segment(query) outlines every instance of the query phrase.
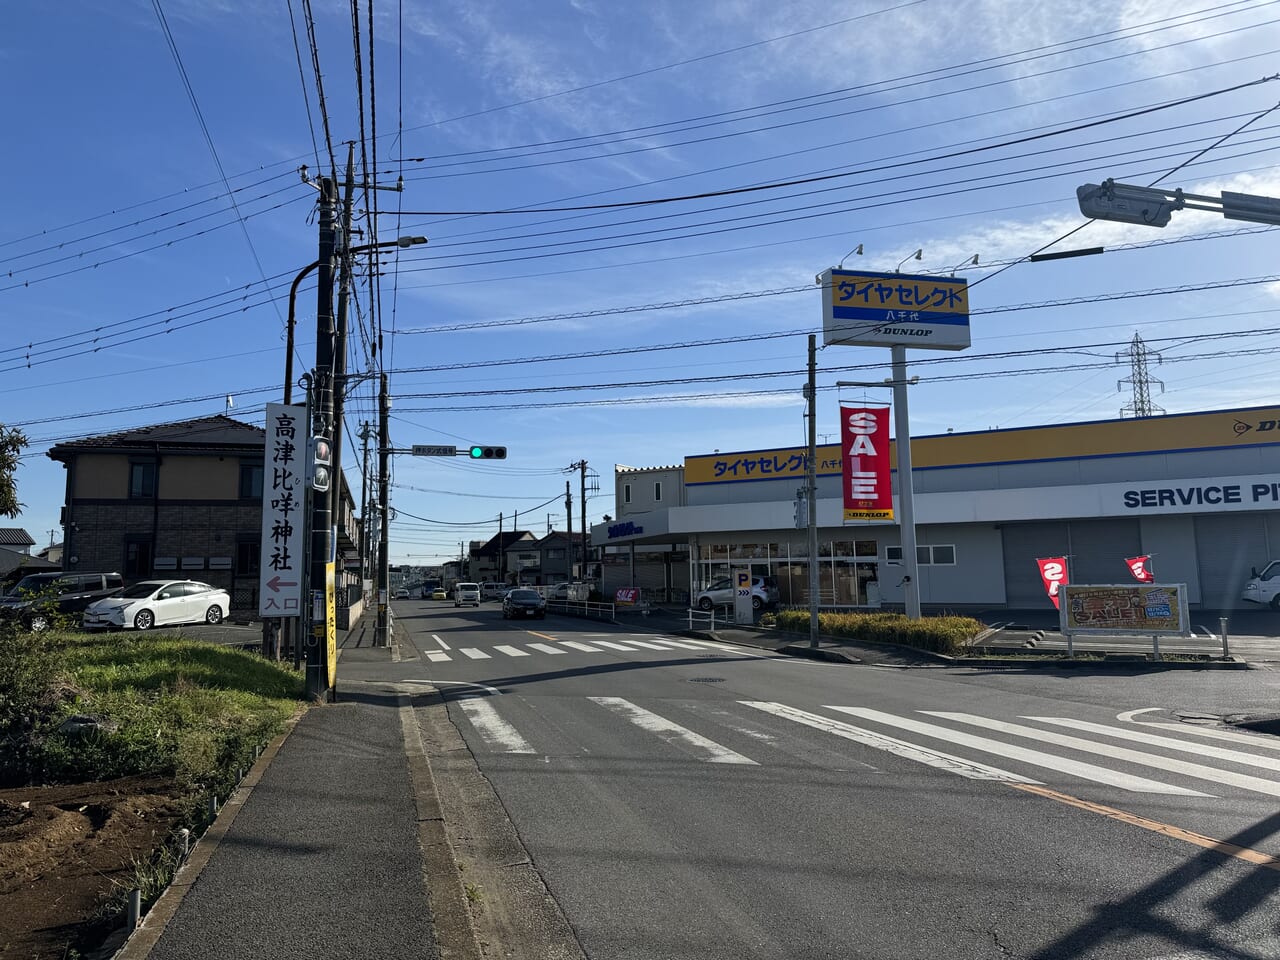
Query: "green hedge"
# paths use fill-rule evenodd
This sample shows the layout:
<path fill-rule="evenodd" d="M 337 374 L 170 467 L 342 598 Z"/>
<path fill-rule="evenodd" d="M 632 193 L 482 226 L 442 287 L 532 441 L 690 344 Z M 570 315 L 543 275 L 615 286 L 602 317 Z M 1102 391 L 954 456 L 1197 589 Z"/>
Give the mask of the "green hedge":
<path fill-rule="evenodd" d="M 983 624 L 973 618 L 958 616 L 938 616 L 912 620 L 900 613 L 819 612 L 819 633 L 825 636 L 848 638 L 871 642 L 894 643 L 940 654 L 957 655 L 964 653 L 966 642 L 984 629 Z M 777 612 L 776 619 L 778 629 L 795 632 L 805 632 L 809 629 L 810 615 L 807 610 L 785 610 Z"/>

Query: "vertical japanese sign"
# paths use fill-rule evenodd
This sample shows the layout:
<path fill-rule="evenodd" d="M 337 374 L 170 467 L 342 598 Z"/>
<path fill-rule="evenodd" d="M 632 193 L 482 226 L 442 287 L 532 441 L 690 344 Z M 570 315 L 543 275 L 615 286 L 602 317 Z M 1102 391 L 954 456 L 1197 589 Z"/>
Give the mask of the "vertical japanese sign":
<path fill-rule="evenodd" d="M 261 550 L 259 596 L 259 615 L 266 617 L 296 617 L 301 615 L 305 489 L 305 415 L 302 408 L 283 404 L 268 404 L 266 416 L 266 441 L 263 472 Z"/>
<path fill-rule="evenodd" d="M 840 406 L 842 449 L 843 520 L 890 520 L 894 519 L 889 460 L 889 411 L 887 407 L 868 408 Z"/>
<path fill-rule="evenodd" d="M 1138 556 L 1140 557 L 1127 558 L 1125 562 L 1133 577 L 1140 582 L 1146 583 L 1150 583 L 1154 582 L 1154 575 L 1150 565 L 1150 556 Z"/>
<path fill-rule="evenodd" d="M 1056 609 L 1060 609 L 1059 604 L 1059 588 L 1068 583 L 1068 571 L 1066 557 L 1052 557 L 1050 558 L 1038 558 L 1037 562 L 1048 595 Z"/>

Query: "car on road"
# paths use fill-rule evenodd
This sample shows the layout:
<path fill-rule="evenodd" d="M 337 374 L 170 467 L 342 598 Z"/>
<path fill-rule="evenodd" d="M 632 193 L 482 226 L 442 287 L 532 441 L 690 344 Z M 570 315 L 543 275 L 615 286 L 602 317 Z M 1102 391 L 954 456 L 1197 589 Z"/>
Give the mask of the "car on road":
<path fill-rule="evenodd" d="M 72 573 L 48 572 L 28 575 L 20 580 L 9 593 L 0 598 L 0 620 L 18 620 L 26 630 L 40 631 L 47 628 L 60 616 L 78 617 L 91 603 L 119 592 L 125 585 L 120 573 Z"/>
<path fill-rule="evenodd" d="M 146 630 L 156 626 L 195 623 L 220 624 L 230 613 L 230 599 L 227 591 L 202 582 L 186 580 L 148 580 L 131 585 L 114 596 L 91 603 L 85 610 L 82 623 L 86 629 L 131 628 Z"/>
<path fill-rule="evenodd" d="M 429 599 L 440 601 L 444 601 L 448 599 L 448 592 L 442 587 L 436 587 L 431 591 Z"/>
<path fill-rule="evenodd" d="M 454 588 L 453 596 L 455 608 L 465 604 L 469 605 L 480 606 L 481 600 L 481 590 L 478 583 L 470 582 L 459 582 Z"/>
<path fill-rule="evenodd" d="M 407 588 L 400 588 L 395 595 L 395 599 L 403 599 L 407 600 L 412 598 L 410 592 Z"/>
<path fill-rule="evenodd" d="M 732 580 L 726 576 L 714 581 L 705 589 L 696 594 L 694 602 L 700 610 L 711 610 L 715 605 L 734 604 L 734 588 Z M 776 578 L 771 576 L 765 577 L 757 576 L 752 578 L 751 595 L 752 609 L 758 610 L 774 606 L 778 603 L 780 596 Z"/>
<path fill-rule="evenodd" d="M 480 585 L 482 600 L 501 599 L 510 588 L 507 584 L 500 582 L 485 582 Z"/>
<path fill-rule="evenodd" d="M 524 617 L 546 618 L 546 600 L 535 590 L 527 588 L 516 588 L 509 591 L 502 600 L 502 614 L 504 619 Z"/>

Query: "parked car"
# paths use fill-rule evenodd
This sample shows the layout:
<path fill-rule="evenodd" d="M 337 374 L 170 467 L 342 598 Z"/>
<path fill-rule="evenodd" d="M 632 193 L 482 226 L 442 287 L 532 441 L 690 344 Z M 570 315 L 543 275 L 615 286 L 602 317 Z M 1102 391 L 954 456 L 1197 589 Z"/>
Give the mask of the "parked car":
<path fill-rule="evenodd" d="M 545 618 L 546 612 L 546 600 L 536 590 L 525 588 L 516 588 L 510 590 L 502 600 L 502 614 L 504 619 L 510 619 L 520 617 L 535 617 L 539 619 Z"/>
<path fill-rule="evenodd" d="M 70 573 L 48 572 L 25 576 L 0 601 L 0 618 L 16 619 L 27 629 L 39 631 L 50 627 L 50 618 L 59 615 L 78 615 L 95 601 L 118 593 L 125 584 L 120 573 Z"/>
<path fill-rule="evenodd" d="M 460 582 L 455 585 L 453 596 L 455 608 L 466 604 L 479 606 L 481 602 L 481 592 L 479 584 L 472 582 Z"/>
<path fill-rule="evenodd" d="M 485 582 L 480 585 L 482 600 L 501 599 L 506 593 L 511 588 L 504 583 L 500 582 Z"/>
<path fill-rule="evenodd" d="M 229 615 L 230 599 L 226 591 L 206 583 L 187 580 L 150 580 L 140 582 L 124 589 L 118 595 L 93 602 L 84 611 L 83 625 L 86 629 L 127 628 L 146 630 L 154 626 L 201 622 L 219 624 Z"/>
<path fill-rule="evenodd" d="M 448 592 L 442 587 L 436 587 L 431 592 L 429 599 L 433 600 L 444 601 L 448 599 Z"/>
<path fill-rule="evenodd" d="M 714 606 L 722 604 L 734 604 L 734 586 L 731 578 L 723 577 L 714 581 L 705 589 L 695 595 L 695 605 L 701 610 L 711 610 Z M 757 610 L 776 605 L 780 595 L 775 577 L 752 577 L 751 600 L 753 609 Z"/>
<path fill-rule="evenodd" d="M 1266 604 L 1275 610 L 1280 610 L 1280 561 L 1273 560 L 1263 568 L 1260 574 L 1255 567 L 1251 572 L 1251 578 L 1247 583 L 1242 594 L 1243 600 L 1261 604 Z"/>
<path fill-rule="evenodd" d="M 410 591 L 406 588 L 401 588 L 396 591 L 395 599 L 404 599 L 406 600 L 411 599 Z"/>

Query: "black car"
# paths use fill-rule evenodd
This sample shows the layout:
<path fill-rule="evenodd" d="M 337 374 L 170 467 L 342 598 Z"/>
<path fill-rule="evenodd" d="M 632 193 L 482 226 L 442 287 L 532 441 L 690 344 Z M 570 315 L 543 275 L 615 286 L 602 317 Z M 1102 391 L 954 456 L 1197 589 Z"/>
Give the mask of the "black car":
<path fill-rule="evenodd" d="M 546 610 L 546 600 L 535 590 L 524 588 L 516 588 L 507 592 L 502 601 L 502 614 L 504 619 L 508 619 L 520 617 L 535 617 L 541 619 L 545 618 Z"/>
<path fill-rule="evenodd" d="M 25 629 L 40 631 L 50 626 L 50 616 L 79 614 L 95 601 L 118 594 L 124 587 L 123 577 L 118 573 L 68 573 L 50 572 L 29 575 L 20 580 L 9 593 L 0 598 L 0 619 L 18 620 Z"/>

